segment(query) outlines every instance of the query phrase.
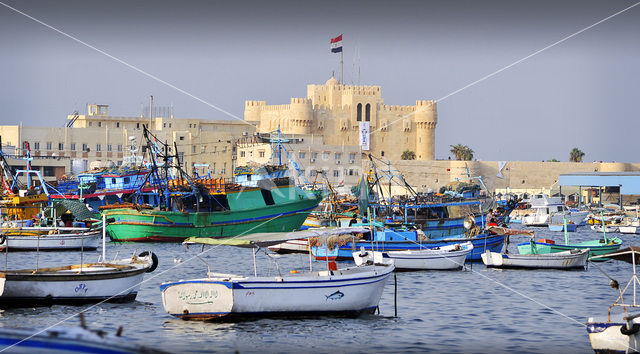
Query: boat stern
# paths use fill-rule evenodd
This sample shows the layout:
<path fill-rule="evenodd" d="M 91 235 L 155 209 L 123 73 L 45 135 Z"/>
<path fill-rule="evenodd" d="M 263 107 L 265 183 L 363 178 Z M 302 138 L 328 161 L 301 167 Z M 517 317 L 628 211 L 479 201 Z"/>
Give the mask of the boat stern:
<path fill-rule="evenodd" d="M 161 286 L 162 300 L 164 309 L 171 315 L 187 320 L 209 320 L 225 316 L 231 313 L 234 304 L 233 297 L 233 287 L 231 282 L 205 280 L 195 280 L 164 283 Z"/>

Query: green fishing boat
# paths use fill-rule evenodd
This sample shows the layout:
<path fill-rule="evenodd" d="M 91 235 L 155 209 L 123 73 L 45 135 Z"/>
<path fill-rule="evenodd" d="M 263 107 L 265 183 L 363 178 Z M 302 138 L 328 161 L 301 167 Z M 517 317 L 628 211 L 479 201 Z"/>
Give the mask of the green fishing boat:
<path fill-rule="evenodd" d="M 309 214 L 319 203 L 323 197 L 321 193 L 303 190 L 292 184 L 269 189 L 257 187 L 251 188 L 241 188 L 236 191 L 227 191 L 223 194 L 203 196 L 199 203 L 202 209 L 211 207 L 212 211 L 201 211 L 197 212 L 167 211 L 139 208 L 119 208 L 102 210 L 111 221 L 106 227 L 113 241 L 158 242 L 180 242 L 189 237 L 228 237 L 257 232 L 287 232 L 299 229 Z M 194 210 L 183 205 L 184 210 Z"/>
<path fill-rule="evenodd" d="M 548 242 L 552 240 L 545 240 L 545 242 L 538 241 L 534 243 L 537 253 L 532 247 L 532 242 L 527 242 L 518 244 L 518 250 L 520 254 L 544 254 L 561 252 L 576 249 L 589 249 L 589 256 L 600 255 L 618 250 L 622 244 L 622 240 L 618 238 L 612 238 L 605 240 L 603 239 L 586 241 L 581 243 L 562 245 Z"/>
<path fill-rule="evenodd" d="M 616 237 L 612 238 L 608 238 L 603 228 L 603 238 L 574 244 L 570 244 L 567 228 L 567 222 L 564 218 L 564 228 L 565 244 L 563 245 L 557 244 L 551 240 L 543 239 L 536 242 L 527 242 L 518 244 L 518 250 L 520 254 L 542 254 L 555 253 L 577 249 L 589 249 L 589 257 L 590 257 L 616 251 L 620 248 L 622 241 L 621 239 Z"/>
<path fill-rule="evenodd" d="M 234 171 L 235 181 L 231 182 L 220 178 L 189 176 L 182 168 L 176 145 L 173 155 L 169 153 L 169 145 L 160 141 L 146 127 L 142 132 L 147 140 L 147 151 L 152 151 L 150 172 L 145 181 L 153 181 L 155 198 L 148 198 L 159 201 L 154 205 L 144 205 L 145 200 L 140 192 L 134 194 L 134 201 L 127 206 L 123 205 L 104 206 L 100 208 L 108 220 L 107 230 L 112 240 L 119 242 L 127 241 L 142 242 L 180 242 L 189 237 L 223 238 L 258 232 L 287 232 L 298 230 L 313 209 L 317 207 L 325 194 L 318 190 L 304 190 L 298 187 L 288 175 L 287 165 L 239 166 Z"/>

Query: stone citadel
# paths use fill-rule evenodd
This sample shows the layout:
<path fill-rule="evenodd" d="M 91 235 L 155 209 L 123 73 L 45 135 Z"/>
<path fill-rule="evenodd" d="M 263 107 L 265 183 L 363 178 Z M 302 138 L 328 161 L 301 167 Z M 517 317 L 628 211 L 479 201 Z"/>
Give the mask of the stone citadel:
<path fill-rule="evenodd" d="M 245 101 L 244 120 L 256 124 L 258 131 L 264 132 L 275 131 L 279 126 L 283 133 L 291 135 L 311 135 L 322 136 L 324 143 L 328 145 L 359 145 L 359 122 L 370 122 L 370 153 L 391 160 L 398 159 L 405 150 L 414 152 L 417 160 L 433 160 L 435 156 L 435 130 L 437 122 L 437 111 L 435 101 L 417 100 L 415 106 L 386 105 L 381 95 L 381 86 L 356 86 L 340 84 L 333 76 L 323 85 L 307 85 L 307 98 L 291 98 L 291 103 L 282 105 L 267 105 L 265 101 Z"/>

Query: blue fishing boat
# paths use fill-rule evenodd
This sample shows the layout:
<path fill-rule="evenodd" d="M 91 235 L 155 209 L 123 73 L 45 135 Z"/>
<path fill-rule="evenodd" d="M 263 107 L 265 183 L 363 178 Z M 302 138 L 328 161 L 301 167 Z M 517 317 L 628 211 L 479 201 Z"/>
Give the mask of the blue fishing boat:
<path fill-rule="evenodd" d="M 352 252 L 362 249 L 383 252 L 388 251 L 411 250 L 429 249 L 468 242 L 473 244 L 473 251 L 467 256 L 466 260 L 480 260 L 482 253 L 486 250 L 494 252 L 501 252 L 505 241 L 505 235 L 483 233 L 472 237 L 467 237 L 463 234 L 452 237 L 431 239 L 427 238 L 423 232 L 416 230 L 395 230 L 387 228 L 381 230 L 377 230 L 372 233 L 363 234 L 361 239 L 354 235 L 340 236 L 321 245 L 314 245 L 314 240 L 310 239 L 312 255 L 319 260 L 347 260 L 352 259 Z"/>

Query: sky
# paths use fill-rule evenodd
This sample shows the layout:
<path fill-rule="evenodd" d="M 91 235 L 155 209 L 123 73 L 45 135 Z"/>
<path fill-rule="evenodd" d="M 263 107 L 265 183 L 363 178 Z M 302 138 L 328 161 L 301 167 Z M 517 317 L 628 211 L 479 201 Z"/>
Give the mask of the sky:
<path fill-rule="evenodd" d="M 632 5 L 631 1 L 233 1 L 0 1 L 0 125 L 63 126 L 71 112 L 86 113 L 86 103 L 110 105 L 110 115 L 137 116 L 153 94 L 155 106 L 173 106 L 177 118 L 226 119 L 243 118 L 244 100 L 266 100 L 268 104 L 288 104 L 291 97 L 306 97 L 306 84 L 321 84 L 339 70 L 339 55 L 329 52 L 329 38 L 344 34 L 344 80 L 346 84 L 358 83 L 354 52 L 360 50 L 360 83 L 381 86 L 385 104 L 412 105 L 419 99 L 438 100 L 438 123 L 436 131 L 436 159 L 449 158 L 450 145 L 463 144 L 473 149 L 477 160 L 568 161 L 570 149 L 576 147 L 585 152 L 584 161 L 640 162 L 640 121 L 635 104 L 640 102 L 640 5 L 633 8 L 510 67 L 518 61 Z M 9 5 L 185 92 L 178 91 L 2 5 Z M 504 68 L 500 72 L 473 85 L 468 85 Z"/>

